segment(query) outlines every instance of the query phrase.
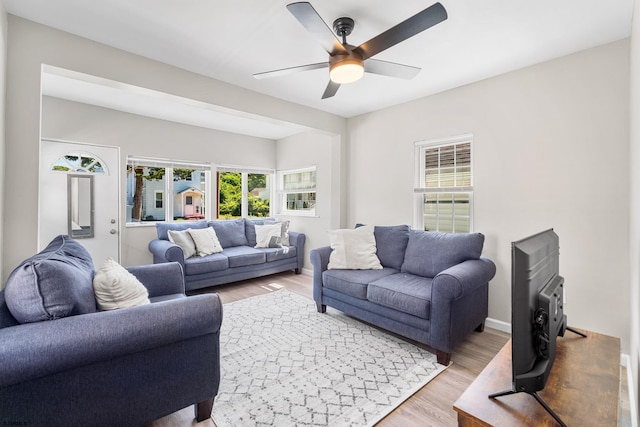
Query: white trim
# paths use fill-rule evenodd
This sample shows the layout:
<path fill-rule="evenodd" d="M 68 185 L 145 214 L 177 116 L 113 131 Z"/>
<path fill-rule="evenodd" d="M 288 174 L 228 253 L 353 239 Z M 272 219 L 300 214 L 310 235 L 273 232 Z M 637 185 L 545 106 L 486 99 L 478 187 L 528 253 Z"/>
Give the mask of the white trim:
<path fill-rule="evenodd" d="M 419 147 L 433 146 L 446 145 L 454 144 L 467 141 L 473 141 L 473 133 L 468 133 L 464 134 L 453 136 L 439 138 L 427 140 L 423 140 L 414 142 L 414 146 Z"/>
<path fill-rule="evenodd" d="M 255 167 L 251 166 L 229 165 L 222 165 L 218 164 L 213 166 L 217 172 L 233 172 L 240 173 L 245 172 L 249 174 L 275 174 L 276 172 L 274 169 L 270 168 Z"/>
<path fill-rule="evenodd" d="M 146 157 L 140 157 L 128 155 L 126 160 L 128 165 L 149 167 L 166 168 L 171 168 L 194 169 L 209 171 L 212 169 L 211 163 L 176 160 Z"/>
<path fill-rule="evenodd" d="M 485 326 L 489 328 L 501 331 L 506 333 L 511 334 L 511 325 L 510 323 L 491 318 L 487 318 L 485 321 Z"/>
<path fill-rule="evenodd" d="M 631 362 L 630 355 L 625 353 L 621 353 L 620 358 L 620 365 L 626 367 L 627 377 L 627 391 L 630 409 L 630 413 L 631 423 L 632 427 L 638 427 L 638 412 L 637 401 L 635 396 L 635 392 L 633 384 L 633 377 L 634 373 L 631 366 Z"/>
<path fill-rule="evenodd" d="M 429 193 L 466 193 L 473 194 L 473 186 L 467 186 L 465 187 L 420 187 L 414 188 L 414 193 L 418 194 Z"/>

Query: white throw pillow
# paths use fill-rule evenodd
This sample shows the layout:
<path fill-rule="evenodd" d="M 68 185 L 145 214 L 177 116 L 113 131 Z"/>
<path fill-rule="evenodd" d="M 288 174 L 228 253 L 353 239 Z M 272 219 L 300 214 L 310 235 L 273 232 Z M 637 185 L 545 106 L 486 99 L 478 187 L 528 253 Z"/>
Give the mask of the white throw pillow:
<path fill-rule="evenodd" d="M 332 250 L 329 260 L 328 269 L 381 269 L 383 268 L 376 254 L 377 250 L 374 234 L 374 225 L 360 227 L 353 229 L 333 230 L 329 231 L 330 242 Z"/>
<path fill-rule="evenodd" d="M 196 255 L 196 247 L 194 242 L 188 230 L 177 231 L 179 230 L 167 230 L 169 241 L 179 246 L 183 250 L 184 258 L 186 259 Z"/>
<path fill-rule="evenodd" d="M 280 242 L 282 246 L 290 246 L 289 231 L 290 221 L 288 220 L 279 221 L 269 220 L 265 220 L 264 223 L 267 224 L 281 224 L 282 229 L 281 232 L 281 242 Z"/>
<path fill-rule="evenodd" d="M 195 244 L 197 255 L 204 256 L 216 253 L 222 252 L 223 249 L 218 239 L 214 229 L 211 226 L 203 229 L 189 229 L 187 230 L 191 236 Z"/>
<path fill-rule="evenodd" d="M 108 258 L 98 270 L 95 275 L 93 281 L 93 286 L 97 304 L 100 310 L 112 310 L 142 305 L 150 303 L 146 287 L 132 274 L 111 258 Z"/>
<path fill-rule="evenodd" d="M 282 247 L 281 241 L 282 225 L 279 223 L 275 223 L 273 224 L 255 225 L 256 235 L 256 243 L 255 248 L 277 248 Z"/>

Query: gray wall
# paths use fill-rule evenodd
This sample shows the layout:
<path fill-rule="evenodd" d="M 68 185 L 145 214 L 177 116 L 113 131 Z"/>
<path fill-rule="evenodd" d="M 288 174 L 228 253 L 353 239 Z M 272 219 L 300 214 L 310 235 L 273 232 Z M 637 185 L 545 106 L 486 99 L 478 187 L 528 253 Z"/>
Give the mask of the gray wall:
<path fill-rule="evenodd" d="M 31 171 L 38 171 L 41 105 L 40 85 L 41 65 L 45 64 L 172 94 L 273 119 L 281 120 L 315 129 L 331 136 L 333 143 L 337 144 L 336 157 L 341 169 L 345 167 L 342 155 L 346 138 L 346 119 L 263 95 L 122 51 L 10 15 L 8 21 L 8 36 L 7 83 L 5 184 L 7 188 L 21 188 L 21 209 L 4 209 L 3 236 L 4 255 L 2 262 L 4 279 L 19 262 L 37 251 L 37 208 L 38 174 Z M 74 118 L 66 118 L 64 122 L 46 125 L 51 130 L 47 137 L 69 139 L 81 142 L 100 143 L 130 147 L 122 150 L 122 155 L 137 150 L 139 155 L 174 156 L 179 159 L 183 157 L 175 145 L 158 145 L 154 138 L 124 141 L 124 135 L 116 129 L 106 129 L 104 125 L 98 128 L 122 140 L 115 144 L 86 128 L 74 129 Z M 126 256 L 126 263 L 136 263 L 150 260 L 145 245 L 137 243 L 142 239 L 148 240 L 152 233 L 147 230 L 128 233 L 123 229 L 123 252 Z M 245 145 L 249 139 L 235 137 L 237 153 L 226 152 L 230 163 L 245 164 L 246 147 L 256 147 L 251 143 Z M 341 203 L 344 195 L 339 193 L 332 208 L 344 213 Z M 165 125 L 159 124 L 156 130 L 149 129 L 149 134 L 159 138 Z M 267 156 L 272 167 L 277 158 L 273 147 Z M 342 193 L 346 192 L 346 183 L 341 181 L 335 189 Z M 333 223 L 330 227 L 337 228 L 341 224 Z M 169 135 L 178 128 L 172 126 Z M 133 135 L 141 135 L 134 130 Z"/>
<path fill-rule="evenodd" d="M 126 157 L 129 155 L 221 164 L 242 165 L 275 169 L 276 163 L 275 141 L 223 132 L 145 117 L 49 97 L 43 97 L 42 110 L 42 138 L 120 147 L 121 161 L 121 199 L 126 196 Z M 121 206 L 122 229 L 121 234 L 121 264 L 128 266 L 152 263 L 152 258 L 147 248 L 147 243 L 156 236 L 155 226 L 125 226 L 125 205 Z"/>
<path fill-rule="evenodd" d="M 625 352 L 629 352 L 629 94 L 629 40 L 624 40 L 373 113 L 349 119 L 349 225 L 358 222 L 384 224 L 413 223 L 414 142 L 468 133 L 474 134 L 474 229 L 486 235 L 484 254 L 496 262 L 498 271 L 490 286 L 489 317 L 510 323 L 510 242 L 553 226 L 561 238 L 561 271 L 566 280 L 566 310 L 570 325 L 620 337 Z"/>
<path fill-rule="evenodd" d="M 640 397 L 638 391 L 638 376 L 640 372 L 640 169 L 637 165 L 640 165 L 640 4 L 636 3 L 633 19 L 630 56 L 631 60 L 630 79 L 631 88 L 630 93 L 631 100 L 630 127 L 630 180 L 631 184 L 630 191 L 630 202 L 631 206 L 630 215 L 630 262 L 631 274 L 630 281 L 631 293 L 629 298 L 631 314 L 629 327 L 631 336 L 630 361 L 628 368 L 632 374 L 632 380 L 630 386 L 636 399 L 636 412 L 640 405 L 637 404 Z"/>
<path fill-rule="evenodd" d="M 0 111 L 5 112 L 6 75 L 7 39 L 8 27 L 7 18 L 7 14 L 2 3 L 0 3 Z M 1 169 L 0 176 L 0 242 L 4 242 L 4 227 L 1 226 L 4 222 L 5 177 L 5 114 L 0 114 L 0 163 Z M 4 277 L 4 266 L 0 262 L 0 278 Z M 3 245 L 0 243 L 0 259 L 3 259 Z"/>
<path fill-rule="evenodd" d="M 299 167 L 304 161 L 305 140 L 332 147 L 329 162 L 332 176 L 319 178 L 319 185 L 331 187 L 329 209 L 317 218 L 297 219 L 299 228 L 307 228 L 313 247 L 328 243 L 324 229 L 351 226 L 356 222 L 383 224 L 412 223 L 413 142 L 465 133 L 474 133 L 475 201 L 475 229 L 487 235 L 485 255 L 494 259 L 499 268 L 490 290 L 490 316 L 501 323 L 510 321 L 510 242 L 547 227 L 554 227 L 561 238 L 561 269 L 567 281 L 567 308 L 570 324 L 623 338 L 623 352 L 631 351 L 637 384 L 638 342 L 638 189 L 640 178 L 628 170 L 640 160 L 637 123 L 632 126 L 631 148 L 629 142 L 629 41 L 617 42 L 388 109 L 347 120 L 219 82 L 10 16 L 8 27 L 7 87 L 4 188 L 22 188 L 22 210 L 2 209 L 3 277 L 37 248 L 37 174 L 23 172 L 36 170 L 40 137 L 40 66 L 44 63 L 319 129 L 307 139 L 295 137 L 275 142 L 276 149 L 267 156 L 279 167 Z M 151 234 L 126 238 L 123 250 L 132 264 L 149 258 L 137 240 L 149 241 Z M 151 140 L 142 139 L 129 148 L 123 141 L 123 156 L 134 147 L 137 155 L 160 155 Z M 51 124 L 43 122 L 53 138 L 75 131 L 64 123 Z M 637 79 L 632 79 L 634 117 L 640 101 Z M 84 133 L 73 137 L 87 143 L 101 137 Z M 631 57 L 635 65 L 639 60 L 638 47 L 634 44 Z M 175 153 L 170 145 L 162 149 L 167 156 Z M 318 167 L 329 159 L 321 152 Z M 293 154 L 299 146 L 302 150 L 297 160 Z M 245 138 L 238 144 L 254 144 Z"/>

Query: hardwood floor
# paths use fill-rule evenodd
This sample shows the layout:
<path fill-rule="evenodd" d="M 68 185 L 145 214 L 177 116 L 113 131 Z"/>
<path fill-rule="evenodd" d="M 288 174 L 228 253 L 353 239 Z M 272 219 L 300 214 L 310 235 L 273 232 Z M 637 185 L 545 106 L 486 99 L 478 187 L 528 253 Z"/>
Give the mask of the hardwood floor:
<path fill-rule="evenodd" d="M 452 405 L 508 340 L 509 335 L 486 327 L 483 333 L 473 333 L 455 349 L 452 355 L 452 365 L 377 424 L 380 427 L 457 426 L 457 417 Z M 295 275 L 292 271 L 275 275 L 196 291 L 191 294 L 211 292 L 219 293 L 222 303 L 226 303 L 273 291 L 269 284 L 277 283 L 290 291 L 312 299 L 312 277 L 305 275 Z M 211 419 L 201 423 L 195 423 L 193 406 L 191 406 L 150 423 L 149 427 L 189 426 L 208 427 L 216 427 Z"/>

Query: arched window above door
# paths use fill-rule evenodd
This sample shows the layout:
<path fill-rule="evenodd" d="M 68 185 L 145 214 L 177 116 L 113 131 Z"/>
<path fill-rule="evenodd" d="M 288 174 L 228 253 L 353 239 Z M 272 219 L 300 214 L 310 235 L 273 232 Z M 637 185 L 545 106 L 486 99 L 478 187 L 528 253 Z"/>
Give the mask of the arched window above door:
<path fill-rule="evenodd" d="M 56 172 L 69 173 L 108 174 L 108 171 L 101 160 L 96 156 L 90 153 L 69 153 L 57 159 L 51 166 L 51 170 Z"/>

